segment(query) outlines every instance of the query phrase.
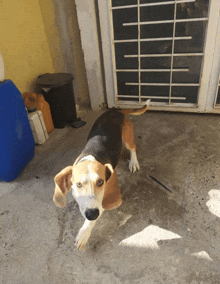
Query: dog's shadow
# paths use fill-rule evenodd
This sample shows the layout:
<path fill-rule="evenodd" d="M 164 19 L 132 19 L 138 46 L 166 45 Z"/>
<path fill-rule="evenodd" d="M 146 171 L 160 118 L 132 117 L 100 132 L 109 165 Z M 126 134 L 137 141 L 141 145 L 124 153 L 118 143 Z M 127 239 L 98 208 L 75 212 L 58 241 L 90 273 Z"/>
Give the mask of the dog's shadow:
<path fill-rule="evenodd" d="M 204 263 L 211 262 L 220 262 L 215 249 L 218 245 L 213 237 L 213 224 L 204 231 L 204 217 L 208 223 L 214 219 L 215 224 L 220 223 L 220 218 L 217 217 L 208 210 L 206 202 L 208 197 L 208 193 L 206 200 L 199 200 L 195 199 L 195 202 L 206 208 L 206 214 L 202 219 L 198 214 L 193 223 L 197 226 L 191 226 L 189 218 L 186 214 L 185 204 L 177 203 L 171 194 L 167 194 L 161 187 L 147 179 L 144 171 L 137 172 L 136 177 L 132 179 L 132 174 L 127 173 L 127 179 L 121 179 L 119 173 L 119 183 L 121 187 L 122 197 L 123 202 L 121 206 L 114 210 L 104 212 L 101 218 L 97 223 L 95 228 L 88 242 L 86 250 L 92 253 L 107 253 L 113 251 L 115 252 L 115 257 L 120 259 L 120 255 L 125 251 L 130 253 L 134 259 L 138 260 L 141 254 L 148 252 L 161 256 L 161 262 L 165 258 L 171 258 L 184 259 L 187 266 L 187 259 L 193 263 L 197 260 Z M 130 177 L 129 183 L 126 181 Z"/>
<path fill-rule="evenodd" d="M 88 249 L 96 251 L 100 248 L 100 244 L 110 243 L 114 239 L 114 244 L 120 244 L 125 239 L 140 232 L 150 225 L 154 225 L 161 226 L 168 231 L 169 228 L 170 216 L 172 216 L 172 222 L 177 222 L 178 218 L 183 214 L 184 208 L 174 201 L 168 199 L 168 195 L 159 187 L 156 185 L 152 185 L 151 181 L 148 179 L 146 173 L 142 172 L 138 172 L 134 174 L 127 172 L 123 174 L 121 173 L 127 170 L 122 168 L 127 168 L 125 160 L 121 162 L 125 164 L 119 167 L 117 174 L 122 196 L 122 205 L 115 210 L 105 211 L 95 227 L 92 236 L 90 237 Z M 173 232 L 177 234 L 180 232 Z"/>

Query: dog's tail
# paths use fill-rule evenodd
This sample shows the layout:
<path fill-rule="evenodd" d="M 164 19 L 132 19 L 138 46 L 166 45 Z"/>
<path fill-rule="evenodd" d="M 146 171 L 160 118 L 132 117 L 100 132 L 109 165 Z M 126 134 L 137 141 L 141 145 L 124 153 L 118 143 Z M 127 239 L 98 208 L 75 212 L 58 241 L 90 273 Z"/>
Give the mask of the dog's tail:
<path fill-rule="evenodd" d="M 149 107 L 150 101 L 150 100 L 149 98 L 146 102 L 145 106 L 139 109 L 124 109 L 120 110 L 121 112 L 122 113 L 126 115 L 128 114 L 135 115 L 140 115 L 144 113 Z"/>

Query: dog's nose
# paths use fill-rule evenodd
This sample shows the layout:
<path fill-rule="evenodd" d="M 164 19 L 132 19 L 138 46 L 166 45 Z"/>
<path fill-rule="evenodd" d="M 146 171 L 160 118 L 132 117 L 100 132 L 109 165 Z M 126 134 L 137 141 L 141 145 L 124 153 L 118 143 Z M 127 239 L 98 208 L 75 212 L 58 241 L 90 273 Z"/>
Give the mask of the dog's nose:
<path fill-rule="evenodd" d="M 99 210 L 97 209 L 88 209 L 87 211 L 86 209 L 85 215 L 87 219 L 91 221 L 92 220 L 96 220 L 98 218 L 99 214 Z"/>

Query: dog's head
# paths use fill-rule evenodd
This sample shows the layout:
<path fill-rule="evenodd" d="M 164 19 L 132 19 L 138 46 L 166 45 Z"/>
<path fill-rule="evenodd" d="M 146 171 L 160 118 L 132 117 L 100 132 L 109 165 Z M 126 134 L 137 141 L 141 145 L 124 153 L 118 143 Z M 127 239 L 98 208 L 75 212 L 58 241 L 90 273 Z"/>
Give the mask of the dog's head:
<path fill-rule="evenodd" d="M 92 161 L 84 160 L 73 166 L 69 166 L 56 175 L 54 180 L 56 185 L 53 200 L 55 204 L 59 207 L 65 206 L 66 202 L 65 196 L 72 188 L 72 193 L 79 206 L 81 212 L 84 217 L 91 221 L 95 220 L 99 217 L 99 213 L 104 209 L 113 209 L 120 206 L 121 202 L 120 190 L 117 182 L 116 173 L 110 164 L 103 165 L 97 161 Z"/>

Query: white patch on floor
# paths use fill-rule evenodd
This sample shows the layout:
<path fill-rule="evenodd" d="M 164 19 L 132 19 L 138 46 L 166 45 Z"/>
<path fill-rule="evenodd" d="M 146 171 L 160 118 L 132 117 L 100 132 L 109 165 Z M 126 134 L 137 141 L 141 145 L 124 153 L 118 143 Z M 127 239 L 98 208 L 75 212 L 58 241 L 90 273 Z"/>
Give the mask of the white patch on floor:
<path fill-rule="evenodd" d="M 208 202 L 206 204 L 209 209 L 210 212 L 218 217 L 220 217 L 220 190 L 215 189 L 211 189 L 213 190 L 210 190 L 208 194 L 209 194 L 209 198 L 210 198 Z"/>
<path fill-rule="evenodd" d="M 170 231 L 166 230 L 154 225 L 150 225 L 140 232 L 129 237 L 121 241 L 119 245 L 127 246 L 142 247 L 155 249 L 159 249 L 158 242 L 158 241 L 162 240 L 166 240 L 173 239 L 181 238 L 182 237 Z"/>
<path fill-rule="evenodd" d="M 208 253 L 204 251 L 200 251 L 202 252 L 194 253 L 193 252 L 192 256 L 195 256 L 200 259 L 204 259 L 209 261 L 213 261 L 210 257 Z"/>

